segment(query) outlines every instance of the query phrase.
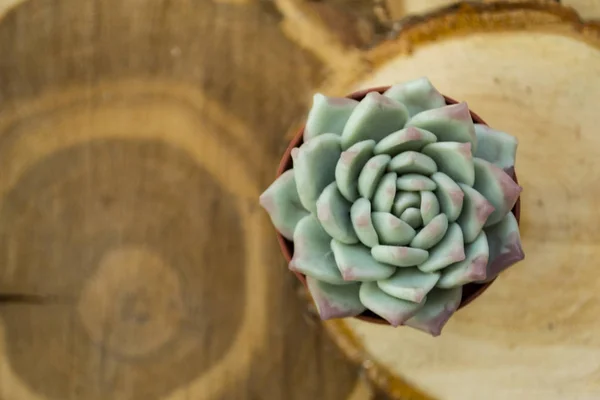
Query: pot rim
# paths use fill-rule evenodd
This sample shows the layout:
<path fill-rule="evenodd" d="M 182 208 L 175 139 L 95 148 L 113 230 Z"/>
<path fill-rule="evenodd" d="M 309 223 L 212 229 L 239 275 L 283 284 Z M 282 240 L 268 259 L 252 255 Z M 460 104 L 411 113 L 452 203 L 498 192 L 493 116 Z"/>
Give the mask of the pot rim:
<path fill-rule="evenodd" d="M 293 167 L 291 153 L 292 149 L 299 146 L 303 143 L 303 137 L 305 124 L 302 124 L 299 128 L 290 142 L 280 161 L 276 174 L 276 178 Z M 460 304 L 457 311 L 469 304 L 482 294 L 497 279 L 495 278 L 487 283 L 470 283 L 463 286 L 463 292 Z M 288 264 L 291 260 L 293 256 L 293 242 L 288 240 L 277 231 L 276 232 L 280 248 Z M 354 318 L 368 322 L 385 325 L 390 325 L 387 321 L 367 309 L 366 311 L 352 318 Z M 354 92 L 344 97 L 360 101 L 367 93 L 375 91 L 381 94 L 392 86 L 379 86 L 373 88 L 365 89 Z M 520 195 L 511 211 L 514 215 L 519 225 L 520 222 Z M 473 122 L 489 126 L 481 117 L 469 109 Z M 293 272 L 306 289 L 307 285 L 305 275 L 298 272 Z M 457 100 L 444 95 L 447 105 L 458 104 Z M 516 170 L 513 175 L 513 179 L 518 185 Z"/>

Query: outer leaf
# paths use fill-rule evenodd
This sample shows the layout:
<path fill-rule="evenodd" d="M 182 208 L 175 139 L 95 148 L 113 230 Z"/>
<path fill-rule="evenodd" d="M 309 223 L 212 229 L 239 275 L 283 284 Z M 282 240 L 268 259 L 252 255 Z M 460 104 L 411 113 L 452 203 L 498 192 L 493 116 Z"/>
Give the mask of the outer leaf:
<path fill-rule="evenodd" d="M 335 169 L 335 179 L 339 189 L 343 196 L 348 200 L 352 202 L 359 198 L 358 187 L 358 178 L 361 171 L 369 159 L 372 157 L 375 143 L 372 139 L 366 141 L 358 142 L 342 153 Z"/>
<path fill-rule="evenodd" d="M 457 310 L 461 300 L 462 294 L 462 287 L 447 290 L 441 289 L 434 289 L 429 292 L 425 305 L 411 318 L 405 322 L 405 325 L 415 328 L 430 334 L 435 337 L 440 335 L 443 328 L 452 315 Z"/>
<path fill-rule="evenodd" d="M 448 227 L 448 220 L 445 214 L 438 214 L 421 230 L 417 234 L 413 239 L 410 244 L 411 247 L 419 248 L 427 250 L 435 246 L 443 238 L 447 231 Z"/>
<path fill-rule="evenodd" d="M 515 137 L 503 132 L 495 130 L 483 124 L 475 124 L 475 131 L 478 143 L 478 148 L 474 156 L 485 160 L 499 167 L 508 173 L 511 168 L 514 168 L 518 141 Z"/>
<path fill-rule="evenodd" d="M 399 192 L 396 196 L 392 210 L 394 215 L 401 217 L 405 210 L 411 207 L 419 207 L 421 202 L 421 198 L 419 193 L 411 192 Z"/>
<path fill-rule="evenodd" d="M 267 211 L 274 226 L 286 239 L 292 240 L 294 231 L 297 224 L 300 220 L 309 214 L 303 207 L 298 196 L 294 174 L 294 170 L 290 169 L 278 177 L 259 198 L 259 202 L 263 208 Z"/>
<path fill-rule="evenodd" d="M 360 241 L 368 247 L 372 247 L 379 244 L 379 239 L 374 227 L 371 215 L 371 204 L 368 199 L 360 198 L 351 206 L 351 220 L 355 231 Z"/>
<path fill-rule="evenodd" d="M 319 135 L 326 133 L 333 133 L 341 136 L 342 131 L 352 112 L 358 104 L 358 101 L 348 98 L 328 97 L 321 94 L 315 94 L 313 97 L 313 104 L 311 109 L 308 114 L 303 137 L 305 142 Z"/>
<path fill-rule="evenodd" d="M 317 217 L 323 228 L 331 237 L 343 243 L 350 244 L 358 243 L 358 238 L 353 228 L 350 215 L 351 203 L 346 200 L 338 190 L 336 182 L 331 182 L 323 191 L 317 201 Z"/>
<path fill-rule="evenodd" d="M 316 202 L 322 191 L 331 183 L 335 181 L 335 171 L 336 165 L 341 153 L 340 142 L 340 137 L 334 134 L 322 134 L 304 143 L 294 154 L 293 158 L 297 190 L 302 205 L 309 211 L 316 214 Z"/>
<path fill-rule="evenodd" d="M 411 117 L 423 111 L 441 107 L 446 105 L 444 98 L 431 83 L 427 78 L 423 77 L 410 81 L 394 85 L 387 90 L 383 95 L 404 104 L 408 110 Z"/>
<path fill-rule="evenodd" d="M 470 143 L 448 142 L 437 142 L 424 147 L 422 152 L 432 158 L 437 165 L 440 171 L 444 173 L 457 182 L 461 182 L 471 186 L 475 183 L 475 175 Z"/>
<path fill-rule="evenodd" d="M 373 212 L 371 215 L 374 226 L 381 244 L 400 246 L 408 244 L 415 236 L 416 232 L 411 226 L 397 217 L 390 213 L 380 212 Z"/>
<path fill-rule="evenodd" d="M 486 277 L 486 269 L 489 257 L 489 249 L 486 234 L 482 231 L 478 236 L 475 241 L 465 246 L 466 258 L 462 261 L 451 265 L 444 269 L 441 277 L 437 284 L 438 287 L 447 289 L 462 286 L 471 282 L 484 280 Z"/>
<path fill-rule="evenodd" d="M 415 174 L 407 174 L 399 177 L 397 181 L 397 188 L 401 190 L 410 191 L 431 191 L 436 189 L 436 184 L 430 179 L 424 176 Z"/>
<path fill-rule="evenodd" d="M 333 254 L 330 248 L 330 243 L 331 239 L 323 229 L 318 221 L 313 215 L 309 215 L 301 220 L 298 224 L 294 233 L 294 254 L 289 266 L 290 270 L 300 273 L 331 284 L 342 284 L 346 283 L 337 267 Z"/>
<path fill-rule="evenodd" d="M 454 263 L 465 259 L 465 255 L 463 243 L 463 236 L 460 227 L 455 222 L 449 226 L 445 236 L 438 244 L 429 251 L 429 258 L 417 267 L 424 272 L 432 272 L 440 270 Z"/>
<path fill-rule="evenodd" d="M 493 205 L 481 194 L 474 189 L 463 184 L 459 184 L 464 194 L 463 209 L 460 216 L 457 221 L 461 228 L 462 229 L 465 243 L 470 243 L 474 241 L 479 234 L 489 216 L 494 210 Z"/>
<path fill-rule="evenodd" d="M 394 246 L 384 246 L 380 245 L 372 248 L 371 251 L 373 258 L 380 262 L 401 267 L 412 267 L 423 263 L 428 257 L 429 253 L 425 250 L 408 247 Z"/>
<path fill-rule="evenodd" d="M 370 92 L 364 97 L 356 107 L 350 116 L 342 132 L 342 148 L 346 149 L 354 144 L 363 140 L 373 139 L 377 142 L 391 133 L 403 128 L 408 118 L 408 111 L 404 105 L 381 95 L 376 92 Z"/>
<path fill-rule="evenodd" d="M 515 183 L 513 179 L 500 168 L 482 159 L 475 158 L 475 184 L 473 188 L 483 195 L 493 206 L 494 210 L 489 216 L 484 226 L 490 226 L 499 222 L 514 206 L 522 190 L 520 186 Z"/>
<path fill-rule="evenodd" d="M 388 170 L 401 174 L 414 173 L 428 176 L 436 172 L 437 172 L 437 165 L 433 159 L 421 153 L 413 151 L 405 151 L 392 158 L 388 166 Z"/>
<path fill-rule="evenodd" d="M 440 273 L 424 273 L 416 268 L 403 268 L 397 270 L 392 276 L 387 279 L 381 280 L 377 282 L 380 289 L 391 296 L 401 299 L 417 303 L 422 303 L 427 294 L 435 285 L 440 277 Z"/>
<path fill-rule="evenodd" d="M 463 200 L 464 194 L 459 185 L 455 182 L 447 175 L 438 171 L 430 177 L 436 183 L 437 187 L 435 194 L 439 201 L 441 210 L 448 218 L 449 222 L 454 222 L 460 215 L 463 205 Z"/>
<path fill-rule="evenodd" d="M 490 257 L 488 263 L 486 281 L 490 281 L 507 268 L 525 258 L 521 243 L 519 228 L 515 217 L 510 211 L 501 222 L 489 228 L 484 229 L 487 235 L 488 240 Z"/>
<path fill-rule="evenodd" d="M 437 141 L 436 135 L 428 131 L 414 127 L 409 127 L 390 134 L 379 141 L 374 150 L 375 154 L 387 154 L 391 156 L 394 156 L 405 151 L 419 151 L 426 145 Z"/>
<path fill-rule="evenodd" d="M 310 292 L 320 316 L 322 320 L 350 317 L 358 315 L 367 309 L 360 301 L 359 294 L 360 284 L 332 285 L 307 276 L 306 280 L 309 292 Z"/>
<path fill-rule="evenodd" d="M 424 129 L 429 131 L 436 135 L 438 142 L 452 142 L 471 143 L 473 150 L 477 149 L 477 143 L 475 134 L 475 130 L 467 104 L 464 102 L 456 104 L 421 112 L 410 119 L 406 125 L 408 127 L 412 126 Z"/>
<path fill-rule="evenodd" d="M 358 180 L 358 191 L 361 197 L 371 200 L 380 181 L 384 174 L 391 157 L 387 155 L 378 155 L 371 158 L 365 165 L 361 171 Z"/>
<path fill-rule="evenodd" d="M 337 265 L 345 281 L 374 281 L 387 278 L 393 274 L 396 269 L 392 266 L 381 263 L 373 259 L 369 248 L 361 244 L 353 245 L 348 245 L 332 240 L 331 245 Z"/>
<path fill-rule="evenodd" d="M 394 327 L 401 325 L 415 314 L 418 310 L 422 308 L 426 300 L 421 303 L 417 303 L 399 299 L 387 294 L 380 289 L 375 282 L 365 282 L 360 286 L 359 296 L 362 304 L 375 313 L 389 322 Z"/>
<path fill-rule="evenodd" d="M 396 194 L 396 187 L 397 173 L 391 172 L 384 175 L 381 179 L 378 186 L 375 191 L 373 198 L 373 208 L 375 211 L 379 211 L 388 213 L 391 212 L 394 201 Z"/>

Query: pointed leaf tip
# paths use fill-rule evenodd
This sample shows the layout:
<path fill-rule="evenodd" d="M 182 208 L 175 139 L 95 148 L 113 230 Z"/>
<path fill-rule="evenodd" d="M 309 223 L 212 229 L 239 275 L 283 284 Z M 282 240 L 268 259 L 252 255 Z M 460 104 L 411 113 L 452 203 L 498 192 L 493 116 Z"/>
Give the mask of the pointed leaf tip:
<path fill-rule="evenodd" d="M 331 284 L 338 285 L 346 283 L 341 274 L 338 268 L 331 250 L 330 243 L 331 239 L 323 229 L 317 219 L 312 215 L 308 215 L 298 222 L 293 236 L 294 246 L 294 255 L 289 265 L 289 269 L 314 278 Z"/>
<path fill-rule="evenodd" d="M 259 204 L 267 211 L 274 226 L 286 239 L 292 240 L 294 231 L 299 221 L 310 213 L 304 209 L 300 201 L 296 188 L 296 185 L 293 168 L 285 172 L 281 175 L 263 192 L 259 198 Z"/>
<path fill-rule="evenodd" d="M 316 203 L 323 190 L 331 183 L 335 181 L 335 171 L 336 165 L 341 153 L 340 142 L 339 136 L 327 133 L 318 136 L 306 142 L 300 147 L 294 160 L 294 167 L 297 190 L 301 203 L 309 212 L 316 213 Z"/>
<path fill-rule="evenodd" d="M 374 281 L 387 278 L 393 274 L 396 269 L 392 266 L 377 262 L 371 255 L 370 249 L 362 244 L 352 245 L 344 244 L 332 239 L 331 247 L 334 254 L 335 260 L 345 281 Z"/>
<path fill-rule="evenodd" d="M 313 96 L 313 103 L 312 107 L 309 111 L 304 131 L 304 140 L 305 142 L 315 137 L 325 133 L 332 133 L 337 135 L 341 135 L 342 131 L 352 112 L 358 104 L 358 101 L 348 98 L 328 97 L 318 93 Z"/>
<path fill-rule="evenodd" d="M 406 321 L 404 325 L 409 326 L 427 333 L 435 337 L 439 336 L 447 322 L 457 309 L 460 304 L 462 293 L 462 287 L 446 290 L 436 288 L 430 291 L 427 297 L 427 300 L 422 308 L 411 318 Z"/>
<path fill-rule="evenodd" d="M 497 223 L 512 209 L 521 193 L 522 189 L 508 174 L 498 167 L 485 160 L 474 158 L 475 174 L 475 183 L 472 187 L 487 199 L 495 209 L 489 216 L 484 226 L 491 226 Z"/>
<path fill-rule="evenodd" d="M 408 118 L 408 111 L 404 105 L 388 98 L 376 92 L 369 92 L 358 104 L 350 116 L 343 130 L 342 137 L 342 148 L 346 149 L 358 142 L 365 140 L 372 139 L 377 142 L 391 133 L 403 128 Z"/>
<path fill-rule="evenodd" d="M 350 317 L 361 314 L 366 308 L 360 301 L 359 294 L 360 284 L 356 283 L 354 284 L 334 285 L 323 282 L 308 276 L 306 279 L 308 289 L 315 303 L 318 312 L 322 320 Z"/>
<path fill-rule="evenodd" d="M 443 96 L 426 77 L 422 77 L 410 81 L 394 85 L 387 90 L 384 95 L 397 101 L 403 104 L 407 107 L 410 117 L 424 111 L 445 106 L 445 99 Z"/>
<path fill-rule="evenodd" d="M 380 280 L 377 283 L 380 289 L 391 296 L 401 299 L 417 303 L 421 303 L 429 292 L 435 285 L 440 277 L 440 273 L 424 273 L 416 268 L 398 268 L 392 276 L 386 279 Z"/>
<path fill-rule="evenodd" d="M 335 176 L 336 182 L 341 193 L 349 201 L 353 202 L 359 197 L 358 188 L 358 181 L 359 175 L 367 162 L 373 155 L 373 150 L 375 146 L 375 141 L 371 140 L 366 140 L 355 144 L 341 154 L 340 158 L 336 165 Z"/>
<path fill-rule="evenodd" d="M 490 255 L 487 267 L 487 272 L 486 281 L 490 281 L 503 271 L 518 262 L 523 260 L 525 256 L 522 246 L 519 228 L 516 218 L 511 211 L 497 224 L 488 228 L 484 228 L 487 235 Z"/>
<path fill-rule="evenodd" d="M 389 322 L 392 326 L 396 327 L 403 324 L 407 320 L 413 316 L 420 309 L 426 304 L 426 297 L 421 303 L 417 303 L 400 299 L 389 295 L 381 290 L 378 286 L 376 282 L 363 282 L 360 287 L 359 296 L 362 304 L 375 313 Z"/>
<path fill-rule="evenodd" d="M 452 142 L 471 143 L 473 152 L 477 147 L 477 142 L 474 125 L 466 102 L 464 102 L 424 111 L 412 117 L 407 123 L 407 127 L 414 126 L 432 132 L 437 138 L 439 142 Z"/>
<path fill-rule="evenodd" d="M 473 242 L 465 246 L 465 250 L 466 256 L 465 260 L 458 262 L 447 267 L 442 271 L 442 275 L 437 284 L 438 287 L 447 289 L 462 286 L 472 282 L 484 280 L 487 275 L 486 269 L 488 264 L 489 256 L 489 251 L 488 242 L 486 234 L 482 231 Z"/>
<path fill-rule="evenodd" d="M 475 124 L 475 130 L 478 143 L 478 148 L 474 156 L 485 160 L 508 172 L 512 168 L 514 168 L 518 143 L 517 138 L 501 131 L 496 130 L 482 124 Z"/>

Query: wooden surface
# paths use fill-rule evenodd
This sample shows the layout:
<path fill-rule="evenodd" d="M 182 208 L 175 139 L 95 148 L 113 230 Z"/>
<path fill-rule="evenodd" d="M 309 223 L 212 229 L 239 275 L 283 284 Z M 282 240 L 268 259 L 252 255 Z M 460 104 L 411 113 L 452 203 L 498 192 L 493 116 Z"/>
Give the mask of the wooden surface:
<path fill-rule="evenodd" d="M 313 90 L 328 75 L 324 63 L 283 35 L 281 16 L 273 5 L 259 2 L 35 0 L 0 2 L 0 98 L 0 400 L 237 399 L 372 399 L 373 391 L 361 380 L 358 368 L 348 361 L 309 313 L 278 250 L 276 239 L 266 214 L 257 206 L 258 194 L 272 181 L 279 156 L 285 145 L 285 132 L 303 115 Z"/>
<path fill-rule="evenodd" d="M 416 78 L 426 73 L 442 93 L 464 101 L 492 126 L 516 135 L 520 141 L 516 168 L 524 190 L 522 196 L 521 234 L 527 259 L 504 274 L 476 301 L 453 317 L 440 337 L 434 339 L 410 329 L 397 329 L 365 323 L 354 319 L 326 323 L 328 329 L 352 358 L 370 362 L 370 375 L 396 398 L 457 400 L 466 399 L 567 399 L 590 400 L 600 398 L 600 342 L 597 333 L 600 329 L 600 281 L 595 260 L 600 256 L 600 232 L 597 228 L 600 212 L 597 207 L 600 177 L 597 99 L 600 95 L 600 27 L 596 24 L 585 24 L 570 10 L 549 3 L 543 5 L 522 2 L 521 6 L 506 4 L 452 7 L 406 23 L 398 37 L 378 46 L 366 55 L 375 67 L 349 87 L 339 86 L 340 92 L 388 84 L 399 77 Z"/>
<path fill-rule="evenodd" d="M 578 399 L 597 398 L 596 305 L 590 293 L 598 287 L 594 268 L 597 214 L 590 205 L 598 172 L 591 160 L 596 154 L 593 113 L 600 69 L 594 29 L 581 30 L 575 16 L 549 2 L 519 2 L 545 5 L 534 15 L 493 17 L 487 26 L 475 17 L 466 18 L 475 25 L 442 22 L 430 31 L 425 22 L 393 23 L 419 5 L 413 1 L 189 0 L 0 0 L 0 400 L 240 399 L 329 399 L 370 400 L 385 397 L 362 378 L 367 376 L 394 398 L 475 399 L 472 388 L 485 390 L 491 398 L 530 398 L 538 394 Z M 293 276 L 287 270 L 266 214 L 257 205 L 258 194 L 272 181 L 276 164 L 292 129 L 301 121 L 315 89 L 342 95 L 355 88 L 409 78 L 426 72 L 446 94 L 468 101 L 487 120 L 518 135 L 522 142 L 518 168 L 524 180 L 524 233 L 528 262 L 495 284 L 480 302 L 461 312 L 445 337 L 435 342 L 402 330 L 382 330 L 350 321 L 325 324 L 331 339 L 307 308 Z M 398 39 L 372 46 L 392 31 L 402 31 Z M 492 37 L 478 34 L 482 29 L 513 32 Z M 534 111 L 524 119 L 514 118 L 528 106 Z M 580 0 L 583 12 L 595 15 L 591 5 Z M 441 43 L 424 45 L 423 39 L 440 37 Z M 450 37 L 462 25 L 461 39 Z M 553 166 L 562 165 L 558 175 L 550 173 Z"/>

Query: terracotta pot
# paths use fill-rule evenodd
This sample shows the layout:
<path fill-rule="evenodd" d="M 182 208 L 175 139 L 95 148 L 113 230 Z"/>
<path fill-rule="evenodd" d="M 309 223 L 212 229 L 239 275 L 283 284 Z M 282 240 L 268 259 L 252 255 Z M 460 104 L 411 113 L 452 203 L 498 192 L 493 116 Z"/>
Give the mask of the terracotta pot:
<path fill-rule="evenodd" d="M 280 162 L 277 172 L 278 177 L 293 166 L 291 154 L 292 149 L 300 146 L 303 142 L 304 124 L 294 136 L 287 148 Z M 462 297 L 459 309 L 464 307 L 481 295 L 495 280 L 482 284 L 474 283 L 468 284 L 463 287 Z M 294 249 L 294 244 L 277 232 L 278 239 L 282 253 L 288 263 L 291 261 Z M 388 322 L 371 311 L 367 310 L 354 318 L 374 323 L 390 325 Z M 368 93 L 374 91 L 381 93 L 385 92 L 390 86 L 385 86 L 368 89 L 356 92 L 346 96 L 356 100 L 360 100 Z M 520 196 L 512 210 L 518 222 L 520 221 Z M 488 125 L 478 115 L 471 111 L 472 120 L 476 123 Z M 306 282 L 305 275 L 297 272 L 293 272 L 303 284 L 306 288 Z M 447 104 L 455 104 L 459 102 L 444 95 Z M 513 179 L 518 183 L 515 172 Z"/>

